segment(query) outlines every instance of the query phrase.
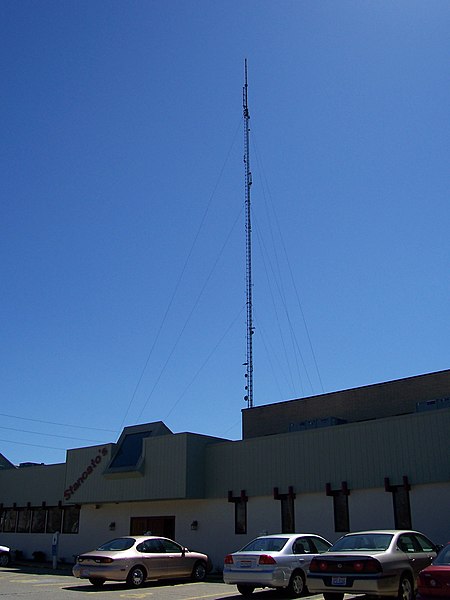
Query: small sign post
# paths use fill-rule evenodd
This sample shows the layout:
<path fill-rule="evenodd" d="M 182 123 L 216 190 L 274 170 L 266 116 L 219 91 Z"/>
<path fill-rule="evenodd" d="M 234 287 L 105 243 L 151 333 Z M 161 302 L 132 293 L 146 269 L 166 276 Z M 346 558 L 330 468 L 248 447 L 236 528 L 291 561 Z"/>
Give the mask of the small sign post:
<path fill-rule="evenodd" d="M 58 545 L 59 543 L 59 532 L 55 532 L 53 535 L 52 542 L 52 563 L 53 569 L 56 569 L 57 567 Z"/>

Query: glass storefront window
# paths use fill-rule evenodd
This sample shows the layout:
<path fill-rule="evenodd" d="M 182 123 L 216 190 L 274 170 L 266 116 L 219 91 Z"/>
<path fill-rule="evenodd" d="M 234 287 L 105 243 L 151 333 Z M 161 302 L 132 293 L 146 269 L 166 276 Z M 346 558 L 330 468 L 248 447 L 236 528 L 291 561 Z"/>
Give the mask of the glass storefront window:
<path fill-rule="evenodd" d="M 62 516 L 62 508 L 56 507 L 48 508 L 47 521 L 46 532 L 49 533 L 61 532 Z"/>
<path fill-rule="evenodd" d="M 17 516 L 17 509 L 7 509 L 4 511 L 3 522 L 3 532 L 15 532 L 16 528 Z"/>
<path fill-rule="evenodd" d="M 46 508 L 35 508 L 32 512 L 31 533 L 45 533 L 46 515 Z"/>
<path fill-rule="evenodd" d="M 30 531 L 31 517 L 31 509 L 22 509 L 18 511 L 17 530 L 18 533 L 27 533 Z"/>
<path fill-rule="evenodd" d="M 63 533 L 78 533 L 79 529 L 79 522 L 80 508 L 76 506 L 64 507 L 63 518 Z"/>

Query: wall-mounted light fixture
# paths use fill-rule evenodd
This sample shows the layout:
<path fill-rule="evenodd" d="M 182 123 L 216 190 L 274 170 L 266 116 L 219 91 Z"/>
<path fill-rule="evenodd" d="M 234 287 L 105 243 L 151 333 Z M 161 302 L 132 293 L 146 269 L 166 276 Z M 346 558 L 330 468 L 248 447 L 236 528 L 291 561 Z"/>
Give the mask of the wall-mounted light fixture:
<path fill-rule="evenodd" d="M 116 527 L 116 523 L 114 522 L 110 522 L 109 527 L 109 529 L 110 531 L 114 531 Z"/>
<path fill-rule="evenodd" d="M 199 525 L 197 520 L 193 520 L 191 524 L 191 530 L 197 531 L 195 530 L 197 530 Z"/>

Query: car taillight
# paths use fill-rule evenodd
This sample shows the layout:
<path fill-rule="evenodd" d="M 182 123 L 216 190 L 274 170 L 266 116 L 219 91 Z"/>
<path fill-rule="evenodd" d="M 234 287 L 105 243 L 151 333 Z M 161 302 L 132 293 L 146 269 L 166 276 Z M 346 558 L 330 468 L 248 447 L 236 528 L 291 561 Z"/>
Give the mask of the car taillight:
<path fill-rule="evenodd" d="M 429 574 L 419 574 L 419 585 L 424 586 L 422 587 L 438 588 L 442 587 L 442 583 L 437 580 Z"/>
<path fill-rule="evenodd" d="M 337 563 L 333 561 L 329 561 L 318 559 L 313 559 L 310 564 L 309 568 L 310 572 L 320 572 L 359 573 L 378 573 L 382 571 L 381 564 L 375 559 L 366 559 L 351 561 L 345 561 Z"/>
<path fill-rule="evenodd" d="M 99 557 L 95 559 L 95 562 L 104 564 L 108 563 L 112 563 L 113 561 L 113 559 L 109 557 Z"/>
<path fill-rule="evenodd" d="M 258 564 L 263 564 L 267 565 L 272 564 L 276 564 L 276 560 L 271 556 L 262 554 L 264 555 L 261 555 L 258 562 L 260 563 Z"/>
<path fill-rule="evenodd" d="M 378 573 L 382 571 L 382 568 L 380 562 L 375 559 L 369 559 L 366 561 L 364 561 L 364 572 L 373 573 Z"/>
<path fill-rule="evenodd" d="M 326 571 L 328 567 L 328 566 L 327 562 L 319 559 L 313 559 L 310 564 L 309 570 L 312 572 Z"/>
<path fill-rule="evenodd" d="M 233 558 L 231 554 L 229 554 L 225 557 L 224 562 L 224 564 L 233 564 Z"/>

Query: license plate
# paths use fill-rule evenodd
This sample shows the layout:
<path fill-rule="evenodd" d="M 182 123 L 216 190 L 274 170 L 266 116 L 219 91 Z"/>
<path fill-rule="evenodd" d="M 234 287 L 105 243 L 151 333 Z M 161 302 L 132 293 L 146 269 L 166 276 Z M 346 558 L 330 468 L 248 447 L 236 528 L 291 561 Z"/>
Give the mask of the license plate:
<path fill-rule="evenodd" d="M 331 580 L 332 585 L 337 586 L 346 586 L 347 583 L 346 578 L 347 577 L 332 577 L 332 582 Z"/>
<path fill-rule="evenodd" d="M 87 569 L 81 569 L 81 576 L 84 577 L 89 577 L 90 573 L 91 572 Z"/>
<path fill-rule="evenodd" d="M 241 560 L 240 563 L 240 567 L 243 568 L 250 568 L 252 565 L 252 561 L 248 560 Z"/>

